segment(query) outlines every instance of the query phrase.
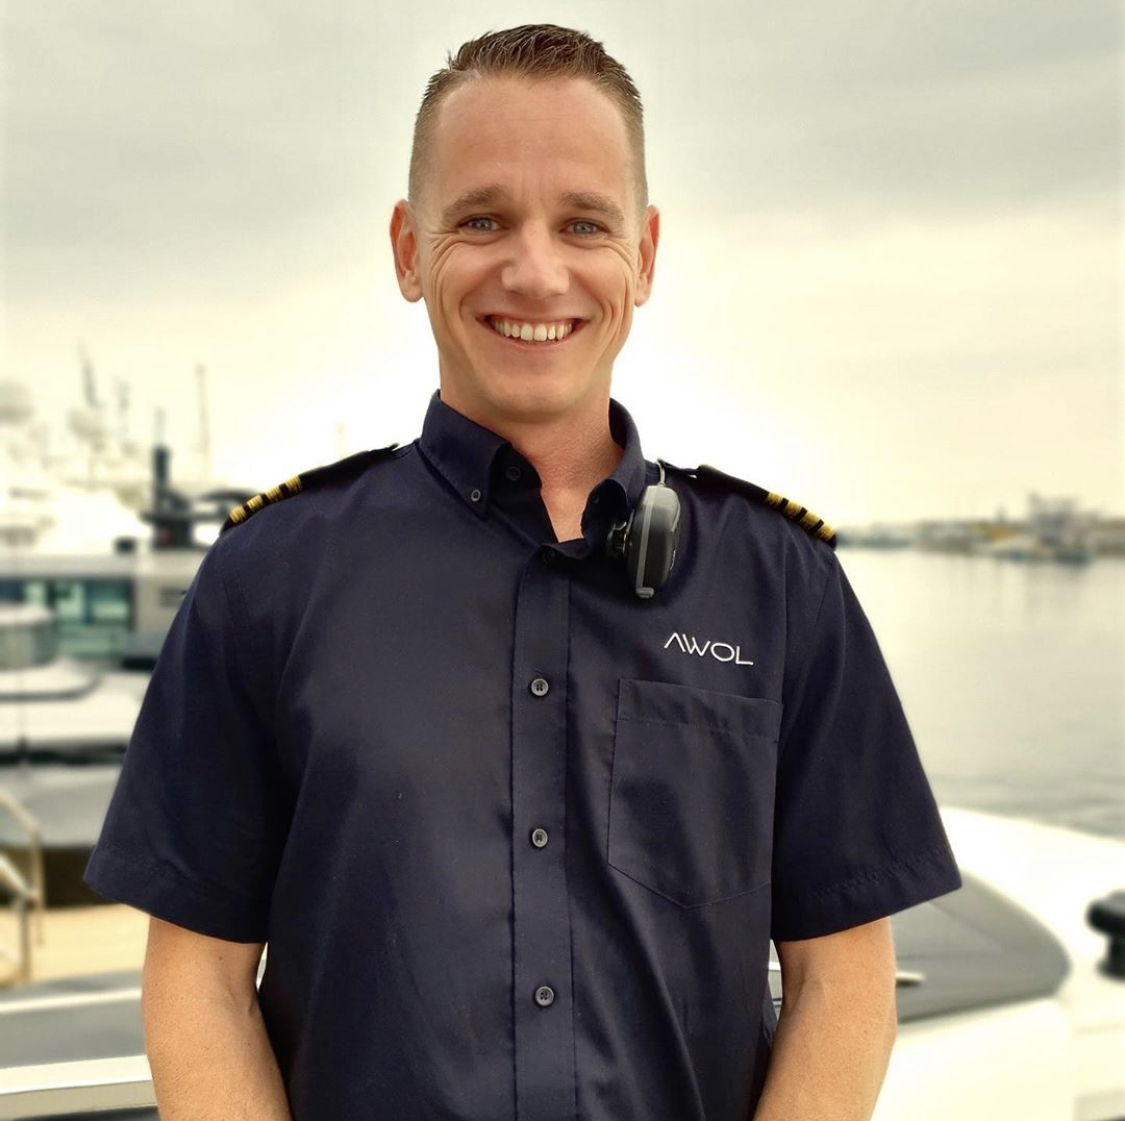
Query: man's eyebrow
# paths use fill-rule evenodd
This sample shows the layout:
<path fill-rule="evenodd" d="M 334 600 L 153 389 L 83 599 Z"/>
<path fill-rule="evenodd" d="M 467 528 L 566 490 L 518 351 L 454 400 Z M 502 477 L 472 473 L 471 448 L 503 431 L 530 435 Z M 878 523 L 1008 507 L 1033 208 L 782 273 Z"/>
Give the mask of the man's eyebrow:
<path fill-rule="evenodd" d="M 460 214 L 469 209 L 490 206 L 496 203 L 509 200 L 508 192 L 497 183 L 466 190 L 442 211 L 442 226 L 451 226 Z M 611 225 L 624 226 L 624 215 L 618 204 L 608 197 L 595 192 L 569 191 L 561 194 L 558 199 L 560 205 L 599 214 L 606 218 Z"/>
<path fill-rule="evenodd" d="M 624 215 L 620 207 L 611 199 L 606 196 L 591 192 L 565 192 L 558 198 L 561 204 L 581 210 L 600 214 L 608 220 L 611 225 L 624 226 Z"/>
<path fill-rule="evenodd" d="M 491 184 L 469 189 L 459 196 L 442 211 L 442 226 L 448 226 L 452 225 L 460 213 L 467 209 L 479 207 L 486 207 L 508 198 L 507 192 L 498 184 Z"/>

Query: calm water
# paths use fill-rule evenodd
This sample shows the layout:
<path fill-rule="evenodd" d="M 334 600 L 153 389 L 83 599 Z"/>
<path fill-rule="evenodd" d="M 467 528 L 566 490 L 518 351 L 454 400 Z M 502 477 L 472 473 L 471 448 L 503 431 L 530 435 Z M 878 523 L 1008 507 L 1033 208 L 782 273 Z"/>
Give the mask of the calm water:
<path fill-rule="evenodd" d="M 879 638 L 936 794 L 940 803 L 1025 816 L 1098 833 L 1125 837 L 1125 558 L 1099 558 L 1086 567 L 1015 562 L 914 552 L 842 549 L 839 556 Z"/>

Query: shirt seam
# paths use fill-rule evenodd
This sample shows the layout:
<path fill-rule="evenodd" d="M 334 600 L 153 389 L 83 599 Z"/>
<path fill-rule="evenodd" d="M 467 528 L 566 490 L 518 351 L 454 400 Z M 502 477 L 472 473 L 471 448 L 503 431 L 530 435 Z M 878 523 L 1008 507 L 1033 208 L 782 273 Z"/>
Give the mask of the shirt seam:
<path fill-rule="evenodd" d="M 655 718 L 624 715 L 618 717 L 618 722 L 630 722 L 677 727 L 702 728 L 717 732 L 724 733 L 740 738 L 744 736 L 756 736 L 762 738 L 767 738 L 761 733 L 747 732 L 743 729 L 737 729 L 692 719 L 680 720 L 667 720 Z"/>
<path fill-rule="evenodd" d="M 231 887 L 220 887 L 181 875 L 167 868 L 163 863 L 141 859 L 111 843 L 98 842 L 97 849 L 113 857 L 116 862 L 138 872 L 152 872 L 166 882 L 179 888 L 186 885 L 218 906 L 229 907 L 229 899 L 224 899 L 221 893 L 226 892 L 254 905 L 269 905 L 268 897 L 253 896 Z"/>
<path fill-rule="evenodd" d="M 564 879 L 566 883 L 566 892 L 570 957 L 570 981 L 574 1086 L 574 1116 L 577 1121 L 579 1113 L 576 1005 L 577 999 L 574 948 L 575 940 L 568 866 L 571 801 L 564 786 L 564 806 L 566 810 L 564 829 Z M 570 620 L 572 608 L 573 581 L 567 574 L 567 657 L 565 670 L 567 689 L 565 713 L 565 741 L 567 745 L 567 763 L 564 773 L 565 785 L 569 786 L 571 766 L 570 750 L 571 740 L 571 715 L 570 692 L 572 649 Z"/>
<path fill-rule="evenodd" d="M 836 554 L 832 554 L 826 566 L 824 581 L 818 602 L 816 614 L 809 632 L 809 638 L 806 650 L 803 653 L 803 663 L 797 677 L 789 698 L 783 697 L 783 703 L 786 708 L 793 706 L 793 714 L 795 718 L 799 705 L 793 698 L 800 698 L 804 694 L 811 669 L 815 647 L 815 641 L 820 625 Z M 779 758 L 784 752 L 789 736 L 781 732 L 779 736 Z"/>
<path fill-rule="evenodd" d="M 948 855 L 946 847 L 939 842 L 910 857 L 902 858 L 881 866 L 877 869 L 870 869 L 856 874 L 841 882 L 818 889 L 810 893 L 789 896 L 796 901 L 816 901 L 861 885 L 879 882 L 899 871 L 910 869 L 930 861 L 935 857 Z M 781 895 L 787 894 L 782 890 Z"/>
<path fill-rule="evenodd" d="M 219 583 L 223 593 L 223 609 L 231 628 L 235 658 L 241 669 L 246 682 L 255 681 L 254 667 L 247 659 L 247 652 L 243 647 L 243 635 L 248 644 L 253 630 L 249 625 L 249 607 L 244 591 L 234 575 L 226 572 L 221 554 L 216 554 Z M 269 726 L 255 703 L 254 707 L 263 730 Z M 242 620 L 237 619 L 233 599 L 237 598 Z M 236 596 L 231 595 L 232 586 Z"/>

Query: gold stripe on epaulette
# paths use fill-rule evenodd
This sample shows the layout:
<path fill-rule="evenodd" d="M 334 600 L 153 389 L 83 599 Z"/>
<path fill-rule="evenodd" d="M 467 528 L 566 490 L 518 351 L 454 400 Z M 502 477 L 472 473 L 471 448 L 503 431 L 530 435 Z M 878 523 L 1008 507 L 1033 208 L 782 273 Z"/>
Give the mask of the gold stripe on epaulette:
<path fill-rule="evenodd" d="M 238 524 L 263 507 L 300 493 L 304 488 L 300 475 L 296 475 L 285 481 L 275 486 L 263 493 L 255 495 L 244 503 L 230 510 L 228 516 L 232 524 Z"/>
<path fill-rule="evenodd" d="M 786 517 L 797 522 L 801 527 L 812 535 L 823 541 L 830 542 L 836 534 L 834 528 L 822 519 L 814 512 L 775 492 L 768 492 L 766 499 L 767 504 L 777 509 Z"/>

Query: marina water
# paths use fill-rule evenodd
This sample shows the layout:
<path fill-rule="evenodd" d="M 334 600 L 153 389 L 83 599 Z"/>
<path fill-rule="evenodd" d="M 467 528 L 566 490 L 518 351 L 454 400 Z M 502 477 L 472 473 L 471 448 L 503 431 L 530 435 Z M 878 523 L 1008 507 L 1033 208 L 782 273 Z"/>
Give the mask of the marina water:
<path fill-rule="evenodd" d="M 939 803 L 1010 814 L 1125 839 L 1125 557 L 1099 557 L 1089 564 L 1034 563 L 922 551 L 840 548 L 839 557 L 879 639 Z"/>

